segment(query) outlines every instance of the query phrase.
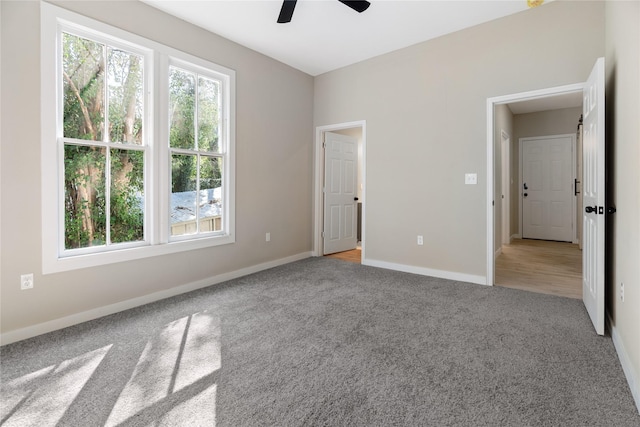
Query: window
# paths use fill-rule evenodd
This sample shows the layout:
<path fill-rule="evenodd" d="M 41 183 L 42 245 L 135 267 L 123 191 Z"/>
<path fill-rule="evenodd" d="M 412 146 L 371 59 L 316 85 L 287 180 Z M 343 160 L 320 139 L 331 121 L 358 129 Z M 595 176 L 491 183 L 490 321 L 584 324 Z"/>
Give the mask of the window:
<path fill-rule="evenodd" d="M 144 55 L 110 44 L 63 31 L 60 38 L 62 99 L 61 140 L 63 159 L 60 172 L 64 177 L 64 236 L 60 238 L 64 251 L 97 246 L 109 247 L 120 243 L 144 241 L 145 205 L 145 155 L 149 145 L 144 138 L 144 111 L 146 106 L 143 94 L 145 84 Z"/>
<path fill-rule="evenodd" d="M 42 2 L 42 54 L 42 188 L 43 272 L 47 273 L 123 261 L 234 242 L 234 71 Z"/>
<path fill-rule="evenodd" d="M 222 200 L 223 181 L 222 174 L 224 160 L 220 147 L 220 87 L 222 83 L 214 77 L 198 72 L 196 68 L 184 64 L 180 66 L 171 66 L 169 70 L 169 143 L 171 158 L 171 236 L 176 236 L 210 232 L 218 232 L 223 229 Z"/>

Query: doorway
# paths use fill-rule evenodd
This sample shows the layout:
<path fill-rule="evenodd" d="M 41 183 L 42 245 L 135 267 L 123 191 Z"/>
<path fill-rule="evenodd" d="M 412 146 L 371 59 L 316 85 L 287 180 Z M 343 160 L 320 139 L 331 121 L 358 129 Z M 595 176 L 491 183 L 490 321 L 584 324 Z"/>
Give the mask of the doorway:
<path fill-rule="evenodd" d="M 357 139 L 357 155 L 358 159 L 356 191 L 354 197 L 354 207 L 357 211 L 357 247 L 350 253 L 345 252 L 331 255 L 335 258 L 342 258 L 354 262 L 357 254 L 358 262 L 364 262 L 365 256 L 366 187 L 365 183 L 366 171 L 366 121 L 357 121 L 317 127 L 316 132 L 314 155 L 314 186 L 313 209 L 314 220 L 313 251 L 314 256 L 325 256 L 326 217 L 325 212 L 325 172 L 326 168 L 325 147 L 326 134 L 335 134 L 348 136 Z"/>
<path fill-rule="evenodd" d="M 488 99 L 487 141 L 488 145 L 487 160 L 489 181 L 487 185 L 487 216 L 487 284 L 503 286 L 507 283 L 512 283 L 511 287 L 578 298 L 581 294 L 582 278 L 581 272 L 582 264 L 580 250 L 572 242 L 575 238 L 570 225 L 571 234 L 568 239 L 568 243 L 548 242 L 543 240 L 525 240 L 521 223 L 523 210 L 519 206 L 523 196 L 522 165 L 519 161 L 522 154 L 520 141 L 521 133 L 516 134 L 515 142 L 510 145 L 512 155 L 505 146 L 508 135 L 496 122 L 497 118 L 494 110 L 496 106 L 519 107 L 529 102 L 532 111 L 542 111 L 569 108 L 562 103 L 573 102 L 571 107 L 581 111 L 583 84 L 578 84 Z M 567 185 L 573 185 L 575 165 L 571 164 L 572 158 L 569 154 L 569 177 L 564 177 Z M 569 212 L 575 219 L 575 201 L 572 187 Z M 510 195 L 513 199 L 511 203 L 504 201 L 505 195 Z M 513 219 L 510 228 L 505 223 L 507 218 Z M 578 113 L 574 119 L 576 128 L 580 117 Z M 505 161 L 505 156 L 513 158 L 513 162 Z M 530 283 L 539 283 L 535 286 L 527 289 Z M 498 266 L 500 270 L 500 275 L 495 274 Z M 508 127 L 510 133 L 514 136 L 513 129 Z M 511 191 L 505 190 L 511 184 Z M 558 289 L 554 289 L 554 284 L 558 284 Z M 510 164 L 515 170 L 509 169 Z"/>

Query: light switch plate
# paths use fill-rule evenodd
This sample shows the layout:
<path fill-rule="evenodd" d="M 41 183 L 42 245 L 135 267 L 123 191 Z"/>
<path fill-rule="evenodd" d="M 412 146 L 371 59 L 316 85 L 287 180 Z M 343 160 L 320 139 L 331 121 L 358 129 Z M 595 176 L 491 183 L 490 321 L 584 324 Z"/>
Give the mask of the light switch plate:
<path fill-rule="evenodd" d="M 477 174 L 475 173 L 466 173 L 465 176 L 465 184 L 469 185 L 473 185 L 477 184 Z"/>

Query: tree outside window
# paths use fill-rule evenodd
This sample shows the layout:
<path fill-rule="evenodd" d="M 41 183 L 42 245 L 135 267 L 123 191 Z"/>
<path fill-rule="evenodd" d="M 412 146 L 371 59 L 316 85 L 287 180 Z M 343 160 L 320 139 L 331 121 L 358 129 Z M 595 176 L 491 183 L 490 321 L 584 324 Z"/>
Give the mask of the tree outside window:
<path fill-rule="evenodd" d="M 64 249 L 73 249 L 144 240 L 144 200 L 144 152 L 146 148 L 143 138 L 143 89 L 144 79 L 143 60 L 141 56 L 113 46 L 68 33 L 62 33 L 62 48 L 64 173 Z"/>

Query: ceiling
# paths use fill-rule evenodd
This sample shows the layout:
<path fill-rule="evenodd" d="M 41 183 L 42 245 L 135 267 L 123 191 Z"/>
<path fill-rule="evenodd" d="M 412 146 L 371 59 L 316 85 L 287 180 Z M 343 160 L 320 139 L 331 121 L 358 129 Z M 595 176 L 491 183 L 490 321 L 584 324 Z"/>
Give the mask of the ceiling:
<path fill-rule="evenodd" d="M 528 9 L 527 0 L 371 0 L 371 6 L 360 15 L 336 0 L 298 0 L 291 23 L 281 24 L 276 23 L 283 0 L 141 0 L 147 4 L 291 66 L 308 74 L 315 76 L 402 48 Z M 581 94 L 573 94 L 508 104 L 514 115 L 554 109 L 581 106 Z"/>
<path fill-rule="evenodd" d="M 298 0 L 291 23 L 284 24 L 276 23 L 282 4 L 282 0 L 141 0 L 152 6 L 275 59 L 314 76 L 427 40 L 528 9 L 526 0 L 371 0 L 371 6 L 360 14 L 336 0 Z"/>
<path fill-rule="evenodd" d="M 538 112 L 543 111 L 567 108 L 578 107 L 582 107 L 582 91 L 571 93 L 556 95 L 530 100 L 515 102 L 507 104 L 509 108 L 514 115 Z"/>

